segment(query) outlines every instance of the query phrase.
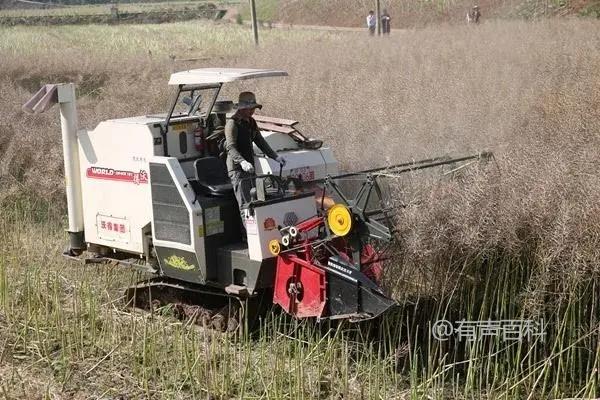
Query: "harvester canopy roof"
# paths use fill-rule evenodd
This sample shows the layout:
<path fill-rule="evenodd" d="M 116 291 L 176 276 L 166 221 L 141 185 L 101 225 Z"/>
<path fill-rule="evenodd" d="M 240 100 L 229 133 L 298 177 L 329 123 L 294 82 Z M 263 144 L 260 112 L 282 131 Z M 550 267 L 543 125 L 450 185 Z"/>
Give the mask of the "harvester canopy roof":
<path fill-rule="evenodd" d="M 285 71 L 272 69 L 249 69 L 227 68 L 202 68 L 178 72 L 172 74 L 169 81 L 169 85 L 203 85 L 214 84 L 267 77 L 285 76 L 289 75 Z"/>

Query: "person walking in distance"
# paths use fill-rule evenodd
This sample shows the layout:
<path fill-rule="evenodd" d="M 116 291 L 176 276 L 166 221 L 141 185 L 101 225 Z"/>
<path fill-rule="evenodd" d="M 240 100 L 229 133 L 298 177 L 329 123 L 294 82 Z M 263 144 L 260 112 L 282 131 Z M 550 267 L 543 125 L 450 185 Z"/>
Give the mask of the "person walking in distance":
<path fill-rule="evenodd" d="M 381 17 L 381 22 L 382 32 L 385 36 L 390 34 L 391 26 L 391 18 L 387 10 L 388 9 L 384 9 L 382 14 Z"/>
<path fill-rule="evenodd" d="M 370 37 L 371 35 L 372 37 L 375 33 L 376 25 L 377 22 L 376 17 L 374 11 L 370 10 L 366 18 L 367 25 Z"/>
<path fill-rule="evenodd" d="M 251 92 L 242 92 L 236 105 L 237 111 L 227 122 L 225 126 L 225 146 L 227 153 L 226 163 L 228 172 L 239 208 L 242 213 L 246 204 L 251 201 L 250 192 L 254 184 L 255 173 L 253 144 L 256 144 L 265 155 L 275 160 L 282 166 L 286 165 L 286 160 L 272 149 L 262 136 L 256 122 L 252 117 L 256 108 L 261 109 L 263 105 L 257 104 L 255 94 Z"/>
<path fill-rule="evenodd" d="M 478 24 L 481 16 L 481 13 L 478 6 L 474 5 L 471 10 L 470 9 L 467 13 L 467 23 L 471 23 Z"/>

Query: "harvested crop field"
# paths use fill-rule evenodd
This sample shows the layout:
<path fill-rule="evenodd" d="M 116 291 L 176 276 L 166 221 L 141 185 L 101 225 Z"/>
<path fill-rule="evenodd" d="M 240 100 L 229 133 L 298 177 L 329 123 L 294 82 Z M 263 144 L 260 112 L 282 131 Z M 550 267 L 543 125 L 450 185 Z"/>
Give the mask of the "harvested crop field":
<path fill-rule="evenodd" d="M 583 16 L 596 17 L 600 15 L 598 2 L 594 0 L 565 0 L 558 2 L 543 2 L 532 0 L 484 0 L 476 2 L 468 0 L 442 1 L 417 1 L 388 0 L 380 2 L 381 9 L 390 12 L 392 30 L 427 26 L 431 24 L 450 23 L 465 23 L 466 13 L 473 5 L 479 5 L 483 20 L 502 19 L 533 19 L 556 16 Z M 297 24 L 342 26 L 347 27 L 364 27 L 366 16 L 369 10 L 375 10 L 375 2 L 371 0 L 330 0 L 326 1 L 312 0 L 257 0 L 258 17 L 263 20 Z M 244 7 L 244 16 L 249 15 L 249 7 Z"/>
<path fill-rule="evenodd" d="M 249 30 L 242 27 L 192 22 L 160 25 L 0 28 L 0 248 L 0 392 L 4 398 L 250 398 L 551 398 L 600 396 L 600 151 L 600 23 L 586 20 L 549 20 L 532 23 L 499 20 L 475 27 L 445 26 L 398 32 L 389 38 L 370 38 L 361 33 L 270 30 L 262 33 L 263 46 L 253 49 Z M 226 94 L 233 99 L 241 88 L 256 91 L 267 115 L 298 119 L 305 132 L 328 143 L 346 171 L 447 154 L 456 155 L 492 150 L 496 161 L 452 181 L 415 177 L 392 182 L 395 202 L 409 204 L 395 213 L 399 239 L 385 271 L 384 284 L 402 306 L 376 327 L 298 322 L 273 314 L 255 337 L 231 337 L 195 328 L 168 315 L 139 314 L 123 307 L 120 290 L 138 277 L 123 268 L 76 264 L 59 257 L 66 242 L 60 127 L 56 109 L 34 117 L 23 113 L 20 106 L 44 83 L 72 81 L 78 85 L 80 127 L 92 127 L 104 119 L 164 112 L 168 103 L 167 78 L 172 71 L 209 66 L 281 68 L 289 71 L 290 77 L 234 86 Z M 526 340 L 437 341 L 428 327 L 439 319 L 475 321 L 544 320 L 545 336 Z"/>
<path fill-rule="evenodd" d="M 204 19 L 219 20 L 226 14 L 227 10 L 224 3 L 217 4 L 204 1 L 190 1 L 184 2 L 127 3 L 118 5 L 105 4 L 70 6 L 47 5 L 48 8 L 3 8 L 0 3 L 0 26 L 15 26 L 24 25 L 28 26 L 109 24 L 132 24 L 178 22 L 206 18 Z"/>

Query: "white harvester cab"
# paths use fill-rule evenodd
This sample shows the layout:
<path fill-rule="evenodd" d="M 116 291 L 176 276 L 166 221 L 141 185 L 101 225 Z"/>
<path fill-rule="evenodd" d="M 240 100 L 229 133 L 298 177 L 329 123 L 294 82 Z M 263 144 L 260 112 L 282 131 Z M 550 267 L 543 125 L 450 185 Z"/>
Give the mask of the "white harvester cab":
<path fill-rule="evenodd" d="M 298 190 L 302 185 L 278 187 L 280 180 L 258 178 L 255 200 L 245 214 L 246 234 L 243 229 L 238 208 L 218 144 L 232 101 L 218 98 L 221 88 L 227 82 L 288 75 L 284 71 L 265 69 L 241 69 L 207 68 L 173 73 L 168 83 L 177 89 L 168 113 L 106 120 L 91 130 L 78 130 L 73 84 L 46 85 L 23 108 L 31 112 L 42 112 L 58 101 L 61 107 L 69 215 L 70 249 L 73 254 L 88 250 L 101 256 L 151 265 L 160 275 L 195 283 L 224 287 L 232 285 L 246 288 L 250 294 L 257 288 L 271 286 L 275 255 L 268 248 L 272 240 L 281 240 L 280 228 L 314 216 L 316 212 L 314 192 Z M 266 158 L 257 148 L 255 162 L 257 175 L 295 177 L 299 182 L 316 181 L 338 172 L 337 163 L 330 149 L 322 146 L 322 141 L 306 138 L 296 129 L 297 121 L 256 115 L 256 119 L 265 139 L 275 151 L 286 158 L 287 165 L 281 170 L 279 164 Z"/>

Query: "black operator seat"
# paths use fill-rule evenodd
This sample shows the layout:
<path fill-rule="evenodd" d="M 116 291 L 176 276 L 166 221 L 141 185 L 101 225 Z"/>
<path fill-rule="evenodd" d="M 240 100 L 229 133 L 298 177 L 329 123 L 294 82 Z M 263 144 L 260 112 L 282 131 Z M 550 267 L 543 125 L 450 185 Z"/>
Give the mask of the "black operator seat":
<path fill-rule="evenodd" d="M 224 162 L 220 158 L 214 157 L 205 157 L 196 160 L 194 163 L 194 168 L 197 181 L 201 189 L 205 194 L 220 197 L 229 196 L 233 196 L 233 187 L 227 174 L 227 170 Z"/>

